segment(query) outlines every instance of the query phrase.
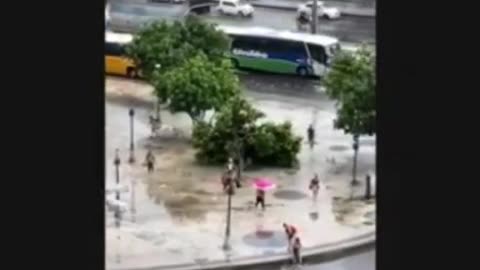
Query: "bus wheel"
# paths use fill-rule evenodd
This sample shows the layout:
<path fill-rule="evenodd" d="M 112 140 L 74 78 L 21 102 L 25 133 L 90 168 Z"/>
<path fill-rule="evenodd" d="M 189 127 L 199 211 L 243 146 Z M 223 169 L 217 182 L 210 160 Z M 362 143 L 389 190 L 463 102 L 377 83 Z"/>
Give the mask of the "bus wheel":
<path fill-rule="evenodd" d="M 237 59 L 231 59 L 232 66 L 236 69 L 240 68 L 239 67 L 239 63 Z"/>
<path fill-rule="evenodd" d="M 298 68 L 297 69 L 297 74 L 303 77 L 306 77 L 308 74 L 308 72 L 306 68 L 304 67 L 300 67 Z"/>
<path fill-rule="evenodd" d="M 136 78 L 137 78 L 137 74 L 134 68 L 129 67 L 127 70 L 127 75 L 128 77 L 133 79 Z"/>

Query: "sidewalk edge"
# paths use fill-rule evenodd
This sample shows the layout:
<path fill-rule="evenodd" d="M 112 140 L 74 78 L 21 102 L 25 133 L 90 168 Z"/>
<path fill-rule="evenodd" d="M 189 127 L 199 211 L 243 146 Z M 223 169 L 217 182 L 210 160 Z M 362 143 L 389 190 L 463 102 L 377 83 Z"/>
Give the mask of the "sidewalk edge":
<path fill-rule="evenodd" d="M 248 257 L 230 261 L 216 261 L 199 264 L 168 265 L 155 267 L 133 268 L 128 268 L 128 270 L 221 270 L 219 269 L 230 270 L 252 269 L 252 267 L 265 266 L 279 266 L 287 264 L 290 260 L 291 256 L 285 252 L 280 254 L 265 256 Z M 376 241 L 376 232 L 375 231 L 346 240 L 316 247 L 306 248 L 302 253 L 303 261 L 315 261 L 315 263 L 327 261 L 346 256 L 360 249 L 374 246 Z M 127 270 L 123 268 L 113 268 L 109 270 Z"/>

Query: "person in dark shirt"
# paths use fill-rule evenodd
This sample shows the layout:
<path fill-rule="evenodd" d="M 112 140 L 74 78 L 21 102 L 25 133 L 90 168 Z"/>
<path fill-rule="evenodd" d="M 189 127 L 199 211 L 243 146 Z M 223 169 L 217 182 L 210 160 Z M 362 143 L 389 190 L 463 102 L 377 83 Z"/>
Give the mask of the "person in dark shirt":
<path fill-rule="evenodd" d="M 313 126 L 314 125 L 310 124 L 307 130 L 308 144 L 309 142 L 310 148 L 313 148 L 314 144 L 315 135 L 315 131 Z"/>
<path fill-rule="evenodd" d="M 148 150 L 146 157 L 146 161 L 147 167 L 148 172 L 150 173 L 154 171 L 155 161 L 155 157 L 152 152 L 151 150 Z"/>
<path fill-rule="evenodd" d="M 318 192 L 320 188 L 320 182 L 317 174 L 316 173 L 312 179 L 311 179 L 310 183 L 309 188 L 312 192 L 314 199 L 316 199 L 318 195 Z"/>
<path fill-rule="evenodd" d="M 262 189 L 257 189 L 256 194 L 256 200 L 255 207 L 257 208 L 259 204 L 262 206 L 262 210 L 265 210 L 265 191 L 261 190 Z"/>

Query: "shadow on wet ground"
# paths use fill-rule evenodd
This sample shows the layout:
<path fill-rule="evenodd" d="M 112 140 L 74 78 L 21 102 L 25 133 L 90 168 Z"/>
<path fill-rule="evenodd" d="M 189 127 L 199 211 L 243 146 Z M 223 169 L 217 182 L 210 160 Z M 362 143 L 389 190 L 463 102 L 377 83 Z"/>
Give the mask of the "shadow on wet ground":
<path fill-rule="evenodd" d="M 273 193 L 273 196 L 279 199 L 292 200 L 299 200 L 303 199 L 307 197 L 307 196 L 308 195 L 303 192 L 295 190 L 291 190 L 283 189 L 285 190 L 280 190 Z"/>
<path fill-rule="evenodd" d="M 263 230 L 258 230 L 248 234 L 243 237 L 243 241 L 247 244 L 251 246 L 259 247 L 264 248 L 272 248 L 287 247 L 287 242 L 285 232 L 281 231 Z"/>
<path fill-rule="evenodd" d="M 351 149 L 352 148 L 346 145 L 333 145 L 329 147 L 329 150 L 333 151 L 338 152 L 346 151 Z"/>

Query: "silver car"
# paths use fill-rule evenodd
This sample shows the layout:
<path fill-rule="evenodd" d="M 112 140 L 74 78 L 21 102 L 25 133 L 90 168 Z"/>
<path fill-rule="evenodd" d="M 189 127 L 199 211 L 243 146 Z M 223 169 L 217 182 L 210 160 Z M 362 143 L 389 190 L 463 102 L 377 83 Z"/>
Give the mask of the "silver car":
<path fill-rule="evenodd" d="M 132 33 L 137 31 L 146 24 L 160 20 L 165 20 L 171 22 L 177 20 L 181 20 L 186 12 L 186 7 L 178 5 L 167 5 L 169 4 L 162 5 L 158 4 L 152 5 L 141 5 L 118 3 L 110 3 L 108 29 L 118 32 L 123 32 Z"/>

